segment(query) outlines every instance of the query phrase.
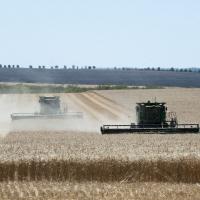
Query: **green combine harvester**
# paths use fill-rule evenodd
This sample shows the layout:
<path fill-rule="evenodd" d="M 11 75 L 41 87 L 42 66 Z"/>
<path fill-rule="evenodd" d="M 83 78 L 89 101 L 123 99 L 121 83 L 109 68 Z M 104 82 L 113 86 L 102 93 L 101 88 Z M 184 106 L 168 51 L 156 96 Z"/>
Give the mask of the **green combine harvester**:
<path fill-rule="evenodd" d="M 61 99 L 57 96 L 48 97 L 46 96 L 40 96 L 39 99 L 40 108 L 40 112 L 30 113 L 12 113 L 11 115 L 11 119 L 13 120 L 32 119 L 56 119 L 75 118 L 83 118 L 83 114 L 80 112 L 68 112 L 66 107 L 63 109 L 61 109 L 60 100 Z"/>
<path fill-rule="evenodd" d="M 164 133 L 162 134 L 169 133 L 199 133 L 199 124 L 178 124 L 178 121 L 175 113 L 171 112 L 167 112 L 167 108 L 164 102 L 153 102 L 147 101 L 149 102 L 137 103 L 136 108 L 136 112 L 137 124 L 133 123 L 129 125 L 103 125 L 101 128 L 101 133 L 104 134 L 112 134 L 133 133 Z"/>

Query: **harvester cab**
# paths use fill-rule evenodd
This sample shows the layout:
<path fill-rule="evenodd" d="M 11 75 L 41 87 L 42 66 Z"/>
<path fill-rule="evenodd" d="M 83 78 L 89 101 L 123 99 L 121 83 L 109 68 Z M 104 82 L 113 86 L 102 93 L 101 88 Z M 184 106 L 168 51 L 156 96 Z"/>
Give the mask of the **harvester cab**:
<path fill-rule="evenodd" d="M 146 132 L 153 133 L 159 133 L 157 132 L 164 133 L 195 133 L 199 132 L 199 124 L 178 124 L 177 118 L 175 113 L 171 112 L 167 112 L 166 102 L 154 102 L 146 101 L 148 102 L 144 102 L 138 103 L 136 105 L 136 117 L 137 123 L 131 123 L 131 125 L 103 125 L 101 128 L 101 134 L 105 134 L 136 133 L 142 133 Z"/>
<path fill-rule="evenodd" d="M 166 103 L 164 102 L 153 102 L 147 101 L 147 104 L 146 102 L 142 103 L 137 103 L 136 108 L 136 114 L 137 122 L 138 126 L 142 127 L 146 126 L 144 127 L 175 127 L 178 123 L 177 118 L 175 112 L 168 112 L 167 110 Z"/>
<path fill-rule="evenodd" d="M 167 109 L 165 105 L 165 103 L 161 103 L 153 102 L 148 101 L 147 103 L 137 103 L 136 108 L 136 115 L 138 127 L 139 126 L 143 127 L 145 125 L 146 127 L 150 127 L 153 125 L 157 127 L 164 126 L 166 125 L 166 113 Z"/>
<path fill-rule="evenodd" d="M 58 96 L 50 97 L 41 96 L 39 97 L 40 109 L 40 114 L 57 114 L 61 113 L 60 102 L 60 98 Z"/>
<path fill-rule="evenodd" d="M 51 96 L 53 97 L 45 96 L 40 96 L 39 98 L 40 110 L 39 112 L 29 113 L 13 113 L 11 114 L 11 118 L 12 120 L 31 119 L 50 119 L 69 118 L 83 118 L 83 114 L 80 112 L 68 112 L 66 104 L 63 109 L 62 107 L 61 109 L 60 97 L 58 96 Z"/>

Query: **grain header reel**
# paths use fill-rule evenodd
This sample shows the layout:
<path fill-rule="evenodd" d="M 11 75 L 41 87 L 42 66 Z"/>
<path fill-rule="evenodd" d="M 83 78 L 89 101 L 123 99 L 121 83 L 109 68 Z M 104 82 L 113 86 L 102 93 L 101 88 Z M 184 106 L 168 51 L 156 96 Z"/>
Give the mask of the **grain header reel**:
<path fill-rule="evenodd" d="M 148 102 L 137 103 L 136 106 L 136 114 L 137 124 L 133 123 L 129 125 L 103 125 L 101 128 L 101 133 L 104 134 L 111 134 L 132 133 L 198 133 L 199 131 L 199 124 L 178 124 L 178 121 L 175 113 L 171 112 L 167 112 L 166 102 L 152 102 L 148 101 Z"/>

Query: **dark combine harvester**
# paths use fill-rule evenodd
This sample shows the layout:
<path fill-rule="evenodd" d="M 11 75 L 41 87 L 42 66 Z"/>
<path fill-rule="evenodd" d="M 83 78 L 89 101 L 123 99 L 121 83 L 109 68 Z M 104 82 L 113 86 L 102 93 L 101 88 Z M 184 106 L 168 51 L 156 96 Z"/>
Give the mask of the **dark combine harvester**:
<path fill-rule="evenodd" d="M 198 133 L 199 131 L 199 124 L 178 124 L 176 116 L 176 114 L 172 112 L 167 112 L 167 107 L 164 105 L 167 103 L 161 102 L 162 103 L 156 102 L 152 102 L 148 101 L 147 103 L 137 103 L 136 110 L 137 124 L 133 123 L 129 125 L 103 125 L 101 128 L 101 133 L 104 134 L 111 134 L 132 133 L 143 133 L 147 132 L 148 133 Z"/>
<path fill-rule="evenodd" d="M 82 118 L 83 116 L 84 115 L 80 112 L 68 112 L 66 108 L 66 106 L 62 111 L 60 103 L 60 98 L 57 96 L 50 97 L 44 96 L 40 96 L 39 98 L 40 108 L 40 112 L 30 113 L 15 113 L 11 114 L 12 121 L 13 120 L 32 119 L 54 119 L 73 118 Z"/>

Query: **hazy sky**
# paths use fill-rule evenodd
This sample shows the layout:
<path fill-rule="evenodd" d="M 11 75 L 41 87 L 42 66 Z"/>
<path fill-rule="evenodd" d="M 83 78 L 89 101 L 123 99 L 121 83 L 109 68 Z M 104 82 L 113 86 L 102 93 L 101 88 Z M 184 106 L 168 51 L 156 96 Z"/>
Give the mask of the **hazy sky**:
<path fill-rule="evenodd" d="M 19 64 L 22 66 L 35 65 L 65 65 L 70 66 L 73 64 L 81 66 L 88 65 L 95 65 L 99 67 L 127 66 L 132 67 L 144 67 L 151 66 L 170 67 L 174 66 L 181 67 L 191 67 L 200 66 L 200 0 L 93 0 L 0 0 L 0 64 Z"/>

